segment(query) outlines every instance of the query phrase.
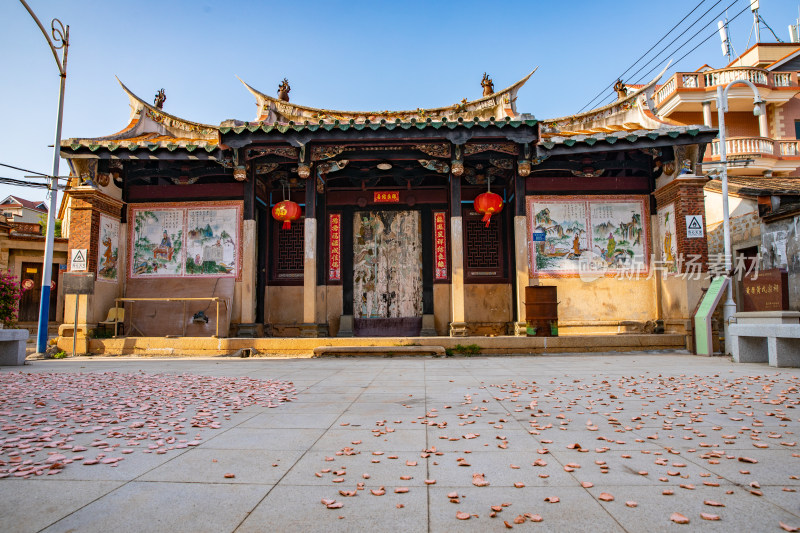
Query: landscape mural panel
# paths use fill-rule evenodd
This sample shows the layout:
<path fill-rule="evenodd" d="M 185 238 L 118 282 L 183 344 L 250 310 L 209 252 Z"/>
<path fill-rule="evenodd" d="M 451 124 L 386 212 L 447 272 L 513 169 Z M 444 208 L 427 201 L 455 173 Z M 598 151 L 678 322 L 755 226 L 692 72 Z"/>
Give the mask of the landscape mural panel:
<path fill-rule="evenodd" d="M 185 275 L 190 276 L 236 276 L 237 272 L 239 241 L 239 229 L 240 212 L 236 207 L 214 209 L 208 208 L 187 210 L 187 221 Z"/>
<path fill-rule="evenodd" d="M 646 198 L 637 196 L 529 196 L 527 206 L 531 269 L 531 277 L 568 277 L 588 275 L 611 276 L 646 274 L 648 267 L 648 254 Z"/>
<path fill-rule="evenodd" d="M 238 277 L 240 269 L 241 204 L 179 204 L 131 206 L 129 218 L 129 274 L 130 278 L 211 276 L 216 277 Z"/>
<path fill-rule="evenodd" d="M 131 211 L 130 224 L 131 229 L 130 276 L 134 278 L 180 276 L 183 271 L 181 258 L 183 249 L 184 219 L 184 209 L 176 208 L 142 208 L 132 207 Z"/>

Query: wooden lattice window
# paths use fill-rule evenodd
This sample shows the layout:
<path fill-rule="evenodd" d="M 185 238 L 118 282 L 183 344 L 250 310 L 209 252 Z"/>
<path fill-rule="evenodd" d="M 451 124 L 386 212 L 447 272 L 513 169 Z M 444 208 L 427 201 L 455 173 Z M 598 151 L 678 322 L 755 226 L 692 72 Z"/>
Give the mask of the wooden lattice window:
<path fill-rule="evenodd" d="M 502 219 L 498 216 L 493 216 L 488 226 L 481 220 L 482 215 L 473 211 L 466 211 L 463 219 L 464 229 L 464 247 L 465 275 L 474 281 L 489 280 L 494 281 L 504 276 Z"/>
<path fill-rule="evenodd" d="M 274 245 L 273 252 L 273 280 L 302 281 L 304 269 L 304 218 L 292 222 L 290 229 L 283 230 L 280 223 L 274 224 L 273 241 Z"/>

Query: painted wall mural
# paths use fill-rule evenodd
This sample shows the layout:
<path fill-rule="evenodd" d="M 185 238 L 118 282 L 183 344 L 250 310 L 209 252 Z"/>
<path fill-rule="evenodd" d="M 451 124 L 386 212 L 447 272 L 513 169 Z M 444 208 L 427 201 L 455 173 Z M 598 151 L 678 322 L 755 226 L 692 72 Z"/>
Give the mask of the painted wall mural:
<path fill-rule="evenodd" d="M 642 196 L 528 196 L 527 201 L 527 211 L 531 265 L 529 271 L 532 277 L 568 277 L 588 275 L 603 276 L 617 276 L 631 273 L 646 274 L 649 262 L 648 224 L 646 197 Z"/>
<path fill-rule="evenodd" d="M 238 232 L 239 210 L 232 206 L 231 208 L 204 209 L 186 209 L 186 216 L 187 225 L 186 242 L 185 276 L 206 276 L 235 275 L 238 252 Z"/>
<path fill-rule="evenodd" d="M 129 276 L 133 278 L 198 276 L 225 277 L 239 277 L 240 267 L 241 204 L 210 203 L 206 204 L 154 204 L 131 206 L 129 217 Z"/>
<path fill-rule="evenodd" d="M 105 215 L 101 214 L 100 219 L 99 241 L 97 263 L 97 280 L 116 282 L 118 278 L 119 227 L 120 225 L 119 221 Z"/>
<path fill-rule="evenodd" d="M 658 220 L 658 237 L 659 241 L 657 246 L 659 258 L 664 272 L 669 273 L 677 273 L 677 244 L 675 214 L 674 204 L 670 204 L 659 209 L 657 214 Z"/>
<path fill-rule="evenodd" d="M 370 211 L 354 213 L 354 318 L 377 318 L 422 317 L 422 266 L 421 223 L 418 211 Z"/>

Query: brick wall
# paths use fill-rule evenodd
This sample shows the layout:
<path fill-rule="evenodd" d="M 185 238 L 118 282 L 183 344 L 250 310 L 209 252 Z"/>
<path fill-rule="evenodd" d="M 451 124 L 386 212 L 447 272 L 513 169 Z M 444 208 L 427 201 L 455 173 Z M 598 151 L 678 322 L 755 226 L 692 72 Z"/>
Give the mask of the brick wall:
<path fill-rule="evenodd" d="M 679 256 L 683 256 L 686 261 L 693 256 L 698 256 L 696 263 L 700 263 L 702 271 L 707 271 L 708 255 L 707 231 L 705 225 L 705 206 L 703 188 L 708 179 L 693 177 L 679 177 L 654 192 L 659 209 L 671 203 L 675 205 L 676 241 L 676 249 Z M 687 238 L 686 225 L 686 219 L 687 215 L 702 215 L 704 238 Z"/>
<path fill-rule="evenodd" d="M 752 212 L 744 215 L 730 218 L 731 236 L 732 247 L 735 249 L 737 245 L 760 237 L 761 221 L 756 212 Z M 708 227 L 708 251 L 710 255 L 724 253 L 724 245 L 723 224 L 719 222 Z"/>
<path fill-rule="evenodd" d="M 119 221 L 123 204 L 116 200 L 96 190 L 88 188 L 84 190 L 75 190 L 71 192 L 71 210 L 68 249 L 68 257 L 72 257 L 72 249 L 86 249 L 88 257 L 87 272 L 95 272 L 97 268 L 97 259 L 100 225 L 100 214 L 102 213 L 115 218 Z"/>

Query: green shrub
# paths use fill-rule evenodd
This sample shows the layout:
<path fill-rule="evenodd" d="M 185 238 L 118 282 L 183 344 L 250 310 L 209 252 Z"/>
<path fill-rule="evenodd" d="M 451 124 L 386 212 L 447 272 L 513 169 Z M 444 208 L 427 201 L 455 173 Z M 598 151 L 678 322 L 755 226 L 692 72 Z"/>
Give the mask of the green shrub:
<path fill-rule="evenodd" d="M 0 273 L 0 322 L 6 328 L 13 328 L 17 323 L 19 304 L 22 294 L 22 290 L 15 276 L 6 271 Z"/>

